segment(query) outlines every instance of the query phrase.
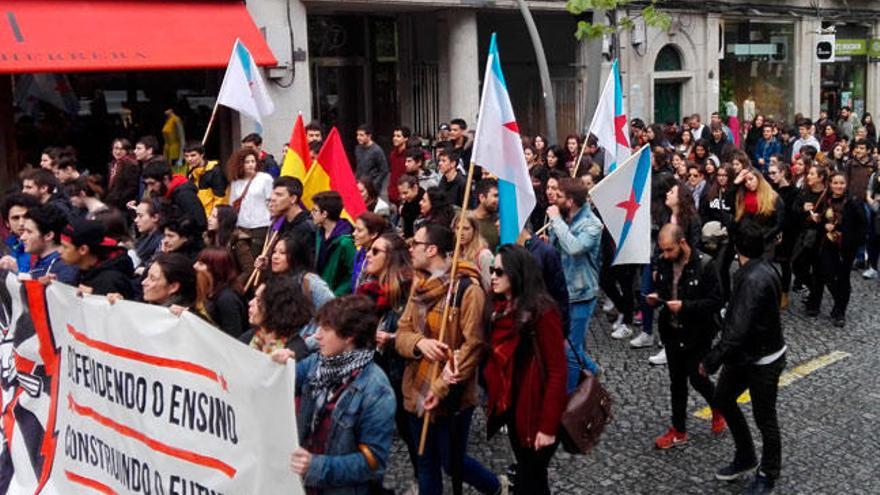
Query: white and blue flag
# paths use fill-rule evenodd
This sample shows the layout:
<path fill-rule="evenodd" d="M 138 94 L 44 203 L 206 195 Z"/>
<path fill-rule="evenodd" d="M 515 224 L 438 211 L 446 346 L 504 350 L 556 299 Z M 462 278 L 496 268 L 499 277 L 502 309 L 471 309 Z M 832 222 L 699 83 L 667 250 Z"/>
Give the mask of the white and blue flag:
<path fill-rule="evenodd" d="M 235 110 L 251 118 L 261 125 L 263 117 L 271 114 L 274 110 L 274 105 L 268 93 L 260 71 L 252 56 L 240 39 L 236 39 L 225 75 L 218 96 L 218 103 Z"/>
<path fill-rule="evenodd" d="M 590 190 L 590 196 L 613 240 L 615 250 L 612 265 L 627 264 L 649 264 L 652 246 L 651 237 L 651 153 L 650 146 L 646 144 Z"/>
<path fill-rule="evenodd" d="M 536 204 L 535 196 L 524 154 L 518 126 L 515 118 L 505 80 L 502 72 L 495 33 L 493 32 L 488 56 L 479 114 L 472 154 L 472 161 L 485 169 L 498 178 L 500 230 L 500 245 L 514 243 Z"/>

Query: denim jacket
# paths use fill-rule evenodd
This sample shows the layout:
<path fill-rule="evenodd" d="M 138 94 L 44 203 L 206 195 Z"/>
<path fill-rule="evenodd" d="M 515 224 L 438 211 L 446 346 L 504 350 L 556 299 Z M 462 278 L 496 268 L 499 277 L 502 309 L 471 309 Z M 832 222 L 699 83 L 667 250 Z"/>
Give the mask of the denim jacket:
<path fill-rule="evenodd" d="M 386 468 L 395 427 L 394 419 L 396 404 L 394 393 L 384 372 L 374 363 L 370 363 L 360 373 L 339 398 L 333 411 L 331 432 L 323 455 L 314 455 L 303 481 L 306 487 L 320 488 L 323 495 L 353 495 L 368 494 L 369 482 L 382 479 Z M 299 399 L 297 422 L 300 444 L 311 434 L 310 424 L 315 408 L 308 379 L 316 370 L 318 363 L 318 355 L 313 355 L 297 363 L 296 380 L 296 394 Z M 359 449 L 360 444 L 366 446 L 379 466 L 374 470 L 370 468 L 366 458 Z"/>
<path fill-rule="evenodd" d="M 589 204 L 584 204 L 568 225 L 561 217 L 552 218 L 550 238 L 552 245 L 560 252 L 563 269 L 568 286 L 570 302 L 589 301 L 597 296 L 599 272 L 601 267 L 601 252 L 600 248 L 603 225 L 592 211 Z"/>

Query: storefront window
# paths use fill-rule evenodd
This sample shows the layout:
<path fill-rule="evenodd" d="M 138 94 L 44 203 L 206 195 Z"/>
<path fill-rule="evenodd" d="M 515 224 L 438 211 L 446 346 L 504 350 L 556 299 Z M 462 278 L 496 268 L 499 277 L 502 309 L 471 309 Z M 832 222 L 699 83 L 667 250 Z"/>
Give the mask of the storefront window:
<path fill-rule="evenodd" d="M 869 36 L 869 28 L 862 26 L 840 25 L 836 27 L 835 62 L 822 64 L 821 73 L 821 109 L 828 111 L 831 118 L 836 118 L 841 107 L 848 106 L 859 116 L 863 115 L 865 111 L 867 65 Z"/>
<path fill-rule="evenodd" d="M 742 110 L 744 101 L 754 102 L 756 112 L 777 119 L 790 120 L 797 111 L 793 108 L 795 79 L 793 68 L 794 25 L 790 23 L 763 23 L 733 20 L 724 20 L 724 57 L 720 64 L 721 75 L 719 97 L 719 108 L 724 108 L 725 102 L 732 101 Z"/>

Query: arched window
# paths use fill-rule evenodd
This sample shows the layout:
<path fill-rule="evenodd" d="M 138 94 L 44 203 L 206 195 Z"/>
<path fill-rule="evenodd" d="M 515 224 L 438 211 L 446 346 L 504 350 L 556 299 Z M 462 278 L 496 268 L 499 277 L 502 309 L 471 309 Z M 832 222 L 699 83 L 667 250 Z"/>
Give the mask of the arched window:
<path fill-rule="evenodd" d="M 677 48 L 672 45 L 666 45 L 661 49 L 656 58 L 654 70 L 657 71 L 680 71 L 683 67 L 680 54 Z"/>

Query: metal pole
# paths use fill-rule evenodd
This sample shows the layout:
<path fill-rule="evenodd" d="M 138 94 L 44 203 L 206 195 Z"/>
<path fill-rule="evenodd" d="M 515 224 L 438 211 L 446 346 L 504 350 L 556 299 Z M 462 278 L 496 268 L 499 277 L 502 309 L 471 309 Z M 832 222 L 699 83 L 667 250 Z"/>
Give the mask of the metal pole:
<path fill-rule="evenodd" d="M 535 53 L 540 75 L 543 92 L 548 143 L 558 144 L 556 122 L 555 100 L 547 62 L 541 39 L 534 20 L 525 0 L 517 0 L 521 12 L 531 39 Z"/>

